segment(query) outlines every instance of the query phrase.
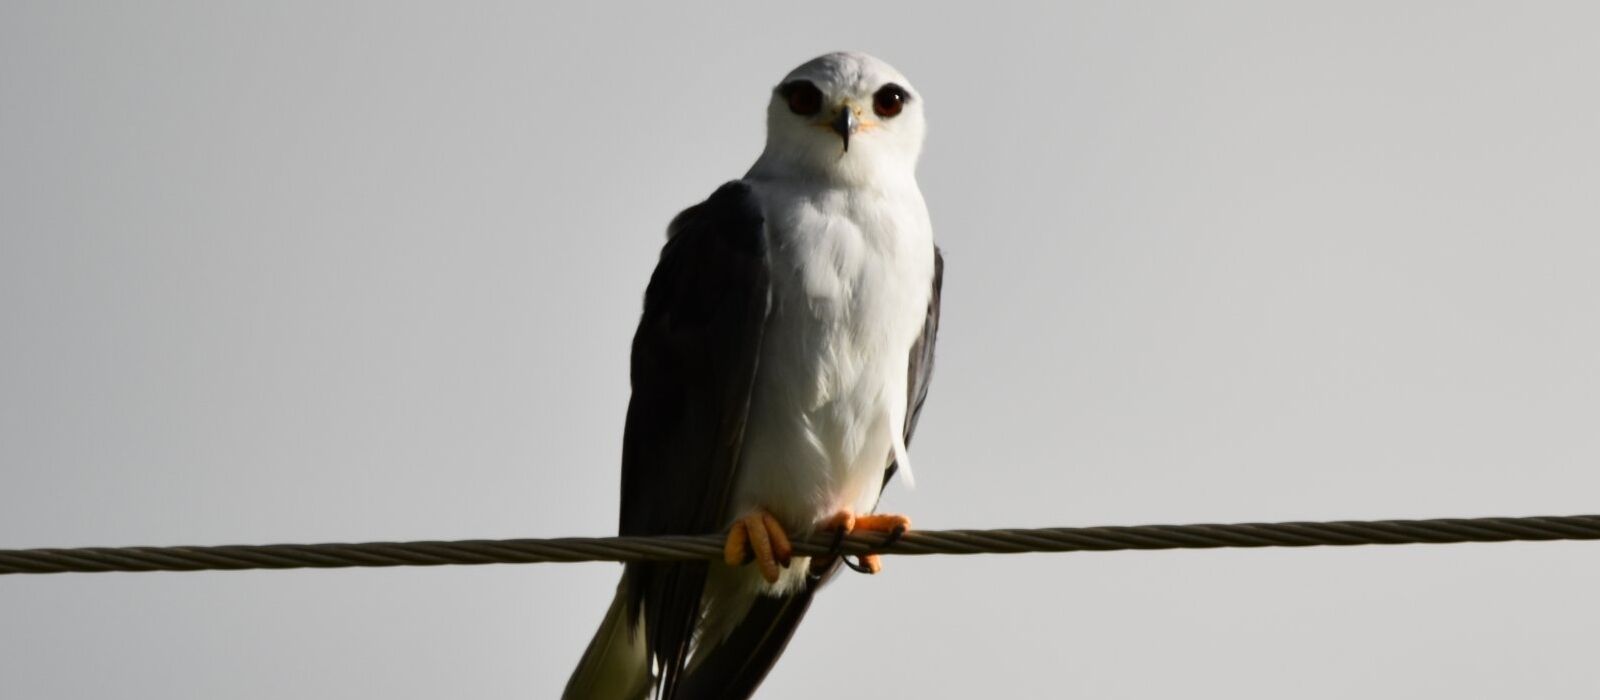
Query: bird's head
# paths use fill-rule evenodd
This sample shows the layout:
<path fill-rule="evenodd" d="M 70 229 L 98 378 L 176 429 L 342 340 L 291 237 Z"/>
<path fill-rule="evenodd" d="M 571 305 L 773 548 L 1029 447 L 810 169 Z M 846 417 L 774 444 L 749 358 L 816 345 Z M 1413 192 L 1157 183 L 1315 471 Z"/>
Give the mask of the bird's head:
<path fill-rule="evenodd" d="M 818 177 L 851 181 L 869 180 L 883 176 L 912 175 L 922 146 L 925 130 L 922 100 L 903 75 L 882 60 L 860 52 L 837 52 L 820 56 L 794 69 L 774 88 L 768 110 L 767 144 L 761 161 L 768 165 L 794 169 Z"/>

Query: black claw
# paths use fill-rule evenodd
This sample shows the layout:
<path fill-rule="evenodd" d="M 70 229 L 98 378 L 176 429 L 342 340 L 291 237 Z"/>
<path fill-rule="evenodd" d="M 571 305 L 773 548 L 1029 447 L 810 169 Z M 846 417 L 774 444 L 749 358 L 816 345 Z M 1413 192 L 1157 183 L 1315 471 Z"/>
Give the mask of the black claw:
<path fill-rule="evenodd" d="M 888 533 L 883 542 L 874 547 L 874 553 L 880 553 L 901 539 L 906 531 L 905 525 L 897 525 Z M 840 556 L 843 563 L 856 572 L 869 574 L 874 573 L 864 565 L 851 561 L 848 556 Z M 835 549 L 836 553 L 842 539 L 842 533 L 836 540 Z"/>
<path fill-rule="evenodd" d="M 831 558 L 836 557 L 846 566 L 855 572 L 871 574 L 871 571 L 863 565 L 851 560 L 849 556 L 842 554 L 842 547 L 846 533 L 844 529 L 842 528 L 834 531 L 833 541 L 830 545 L 827 556 Z"/>
<path fill-rule="evenodd" d="M 827 556 L 832 557 L 838 557 L 843 564 L 852 570 L 860 573 L 869 574 L 873 573 L 870 568 L 851 559 L 850 556 L 842 554 L 842 548 L 845 532 L 841 529 L 836 531 Z M 897 525 L 888 533 L 883 542 L 874 547 L 874 553 L 881 552 L 900 540 L 906 531 L 905 525 Z"/>
<path fill-rule="evenodd" d="M 846 534 L 843 528 L 834 531 L 834 536 L 828 552 L 828 557 L 839 556 L 842 550 L 842 545 Z"/>
<path fill-rule="evenodd" d="M 840 560 L 849 568 L 859 573 L 868 574 L 873 573 L 871 569 L 861 564 L 854 562 L 847 556 L 841 555 Z"/>
<path fill-rule="evenodd" d="M 882 543 L 877 546 L 877 551 L 881 552 L 899 541 L 906 531 L 905 525 L 896 525 Z"/>

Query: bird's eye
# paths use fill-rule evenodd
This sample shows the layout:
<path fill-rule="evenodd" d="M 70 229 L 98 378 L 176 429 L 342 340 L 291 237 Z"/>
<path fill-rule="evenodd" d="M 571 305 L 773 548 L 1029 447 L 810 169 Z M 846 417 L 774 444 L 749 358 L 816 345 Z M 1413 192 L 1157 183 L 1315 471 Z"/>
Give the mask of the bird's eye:
<path fill-rule="evenodd" d="M 901 113 L 903 107 L 909 96 L 905 89 L 891 82 L 879 89 L 873 96 L 873 106 L 875 114 L 883 118 L 891 118 Z"/>
<path fill-rule="evenodd" d="M 821 92 L 811 81 L 799 80 L 780 86 L 780 94 L 784 97 L 791 112 L 803 116 L 811 116 L 816 114 L 821 110 L 823 99 Z"/>

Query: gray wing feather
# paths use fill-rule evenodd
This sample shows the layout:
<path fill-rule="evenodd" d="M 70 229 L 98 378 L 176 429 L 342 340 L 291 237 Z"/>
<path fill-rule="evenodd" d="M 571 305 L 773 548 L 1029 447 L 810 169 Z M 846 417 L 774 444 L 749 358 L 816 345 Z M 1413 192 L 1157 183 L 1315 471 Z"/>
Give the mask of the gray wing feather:
<path fill-rule="evenodd" d="M 631 362 L 632 391 L 624 434 L 620 528 L 621 535 L 703 534 L 718 532 L 725 524 L 727 505 L 739 458 L 770 298 L 763 221 L 758 202 L 747 184 L 735 181 L 720 187 L 709 199 L 676 217 L 645 295 L 644 311 L 634 339 Z M 626 565 L 623 583 L 630 621 L 643 619 L 649 656 L 657 669 L 660 696 L 672 699 L 686 663 L 699 614 L 707 563 L 638 563 Z"/>

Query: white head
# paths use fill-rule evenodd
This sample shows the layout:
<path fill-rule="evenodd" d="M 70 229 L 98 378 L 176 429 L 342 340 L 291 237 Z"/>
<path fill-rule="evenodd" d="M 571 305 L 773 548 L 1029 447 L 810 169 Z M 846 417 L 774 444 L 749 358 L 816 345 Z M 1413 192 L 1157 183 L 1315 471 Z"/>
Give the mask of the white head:
<path fill-rule="evenodd" d="M 775 89 L 768 107 L 767 141 L 764 152 L 751 174 L 788 173 L 853 183 L 867 183 L 886 177 L 912 177 L 926 132 L 922 100 L 902 74 L 888 64 L 872 56 L 857 52 L 834 52 L 814 59 L 791 71 Z"/>

